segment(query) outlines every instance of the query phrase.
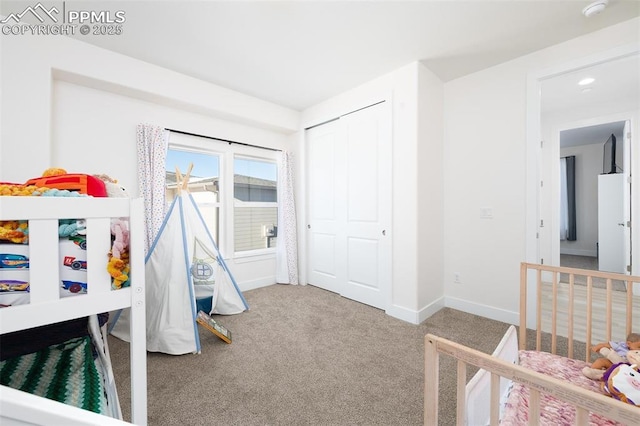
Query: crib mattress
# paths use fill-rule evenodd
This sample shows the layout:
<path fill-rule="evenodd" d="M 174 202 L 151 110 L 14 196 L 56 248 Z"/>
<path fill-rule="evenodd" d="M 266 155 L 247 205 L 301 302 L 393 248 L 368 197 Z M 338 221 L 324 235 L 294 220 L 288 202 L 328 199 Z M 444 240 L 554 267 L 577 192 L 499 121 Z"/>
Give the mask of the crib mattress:
<path fill-rule="evenodd" d="M 583 376 L 582 369 L 589 364 L 583 361 L 575 360 L 545 352 L 531 351 L 519 351 L 519 364 L 527 368 L 598 393 L 602 393 L 599 382 Z M 505 405 L 501 424 L 512 426 L 528 424 L 529 389 L 518 383 L 514 383 Z M 576 414 L 574 406 L 545 394 L 541 394 L 540 401 L 540 426 L 547 425 L 552 426 L 573 424 Z M 596 414 L 590 414 L 590 426 L 606 426 L 621 425 L 620 423 L 606 419 Z"/>

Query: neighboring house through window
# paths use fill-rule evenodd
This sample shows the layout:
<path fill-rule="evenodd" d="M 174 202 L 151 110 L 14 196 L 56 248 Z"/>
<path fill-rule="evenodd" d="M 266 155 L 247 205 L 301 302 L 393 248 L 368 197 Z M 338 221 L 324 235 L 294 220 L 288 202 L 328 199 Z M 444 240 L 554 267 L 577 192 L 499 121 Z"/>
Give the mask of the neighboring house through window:
<path fill-rule="evenodd" d="M 211 234 L 224 253 L 230 254 L 232 251 L 236 257 L 274 253 L 277 240 L 277 170 L 275 158 L 264 158 L 259 156 L 262 150 L 255 149 L 257 155 L 247 155 L 245 147 L 242 154 L 235 153 L 232 145 L 228 146 L 222 144 L 219 151 L 207 150 L 196 146 L 192 147 L 170 143 L 167 154 L 166 169 L 166 187 L 167 203 L 171 204 L 177 193 L 176 166 L 182 175 L 186 174 L 190 164 L 194 164 L 189 178 L 188 189 L 198 206 Z"/>

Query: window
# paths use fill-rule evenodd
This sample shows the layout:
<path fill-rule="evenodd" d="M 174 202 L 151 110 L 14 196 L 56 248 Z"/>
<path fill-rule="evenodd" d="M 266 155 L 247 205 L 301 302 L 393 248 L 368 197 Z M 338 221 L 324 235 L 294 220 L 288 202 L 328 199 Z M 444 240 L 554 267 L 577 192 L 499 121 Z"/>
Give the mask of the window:
<path fill-rule="evenodd" d="M 178 193 L 176 170 L 176 166 L 184 177 L 192 163 L 193 165 L 189 178 L 188 189 L 193 197 L 212 236 L 218 243 L 220 226 L 220 182 L 219 171 L 220 159 L 218 155 L 184 150 L 170 147 L 167 152 L 166 167 L 166 199 L 168 204 L 172 203 Z"/>
<path fill-rule="evenodd" d="M 191 163 L 193 167 L 189 178 L 188 189 L 196 202 L 210 231 L 223 253 L 233 253 L 239 257 L 274 253 L 277 241 L 277 169 L 275 156 L 263 150 L 250 149 L 234 145 L 220 144 L 213 146 L 201 138 L 173 134 L 167 154 L 166 167 L 166 195 L 167 203 L 172 203 L 178 193 L 176 174 L 176 166 L 182 175 L 186 174 Z"/>
<path fill-rule="evenodd" d="M 275 162 L 244 157 L 236 156 L 234 162 L 234 249 L 236 253 L 241 252 L 275 248 L 277 240 L 277 172 Z"/>

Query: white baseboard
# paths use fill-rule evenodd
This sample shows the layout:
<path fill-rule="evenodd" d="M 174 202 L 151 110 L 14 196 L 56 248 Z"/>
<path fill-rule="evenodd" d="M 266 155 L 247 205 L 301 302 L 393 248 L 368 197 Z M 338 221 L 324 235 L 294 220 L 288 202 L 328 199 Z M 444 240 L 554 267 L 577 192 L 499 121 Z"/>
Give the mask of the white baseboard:
<path fill-rule="evenodd" d="M 597 250 L 585 250 L 577 249 L 565 248 L 561 248 L 560 253 L 562 254 L 573 255 L 584 256 L 593 257 L 597 257 Z"/>
<path fill-rule="evenodd" d="M 503 310 L 469 301 L 451 297 L 445 297 L 445 306 L 454 309 L 468 313 L 511 324 L 519 324 L 519 313 L 517 312 Z"/>
<path fill-rule="evenodd" d="M 384 311 L 389 315 L 395 318 L 414 324 L 419 324 L 440 310 L 445 307 L 444 298 L 440 298 L 427 306 L 417 311 L 394 305 Z"/>
<path fill-rule="evenodd" d="M 274 276 L 266 277 L 261 278 L 249 281 L 238 282 L 238 286 L 242 292 L 259 288 L 265 287 L 276 284 L 275 274 Z"/>

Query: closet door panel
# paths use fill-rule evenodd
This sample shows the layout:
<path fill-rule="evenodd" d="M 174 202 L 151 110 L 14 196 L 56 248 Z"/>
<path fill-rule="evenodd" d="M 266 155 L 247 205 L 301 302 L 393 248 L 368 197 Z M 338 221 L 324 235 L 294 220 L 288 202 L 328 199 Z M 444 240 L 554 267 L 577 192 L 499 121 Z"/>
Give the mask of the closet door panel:
<path fill-rule="evenodd" d="M 336 162 L 339 132 L 339 126 L 337 121 L 308 130 L 307 135 L 308 161 L 307 160 L 309 209 L 308 222 L 308 283 L 330 291 L 339 293 L 345 279 L 340 273 L 337 255 L 340 251 L 341 242 L 339 236 L 342 220 L 338 214 L 339 208 L 336 203 L 342 198 L 338 195 L 340 185 L 339 181 L 342 171 L 336 169 Z"/>
<path fill-rule="evenodd" d="M 341 295 L 378 308 L 385 309 L 390 301 L 390 276 L 391 262 L 389 228 L 391 212 L 390 197 L 391 166 L 389 120 L 385 104 L 380 104 L 343 116 L 340 121 L 344 129 L 347 162 L 346 181 L 347 193 L 345 227 L 347 246 L 347 278 Z"/>

